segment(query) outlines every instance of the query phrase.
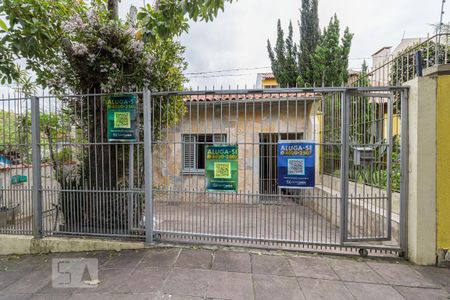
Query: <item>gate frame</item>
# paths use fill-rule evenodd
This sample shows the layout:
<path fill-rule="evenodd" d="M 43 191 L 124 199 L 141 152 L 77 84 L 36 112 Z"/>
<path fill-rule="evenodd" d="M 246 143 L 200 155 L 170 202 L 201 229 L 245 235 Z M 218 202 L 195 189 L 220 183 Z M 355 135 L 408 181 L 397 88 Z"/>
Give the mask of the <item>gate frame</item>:
<path fill-rule="evenodd" d="M 394 94 L 381 94 L 362 92 L 346 91 L 342 100 L 346 102 L 342 106 L 342 124 L 344 124 L 345 130 L 341 130 L 342 149 L 341 153 L 341 170 L 345 170 L 345 177 L 341 179 L 341 203 L 346 203 L 341 205 L 343 220 L 341 220 L 341 244 L 370 241 L 390 241 L 392 238 L 392 166 L 393 144 L 393 114 Z M 387 118 L 387 132 L 388 146 L 386 167 L 387 175 L 386 195 L 387 201 L 387 214 L 386 218 L 387 228 L 387 232 L 386 237 L 374 238 L 350 238 L 348 234 L 348 226 L 349 222 L 348 215 L 349 202 L 348 187 L 350 182 L 349 173 L 349 146 L 350 142 L 349 138 L 350 118 L 350 101 L 351 97 L 371 97 L 384 99 L 388 99 Z M 401 179 L 403 176 L 403 158 L 401 155 L 400 159 Z M 403 139 L 400 140 L 401 148 L 403 150 Z M 400 186 L 400 196 L 403 193 Z M 403 109 L 400 116 L 403 117 Z M 399 215 L 403 215 L 400 209 Z M 400 95 L 402 99 L 403 90 Z M 402 120 L 401 126 L 404 125 Z M 402 226 L 400 221 L 400 228 Z"/>
<path fill-rule="evenodd" d="M 241 90 L 218 90 L 159 92 L 151 93 L 155 96 L 181 96 L 204 95 L 242 94 L 259 93 L 266 94 L 289 93 L 326 93 L 335 92 L 342 93 L 342 109 L 341 124 L 346 124 L 341 131 L 342 144 L 341 149 L 341 172 L 341 201 L 340 208 L 341 218 L 340 222 L 341 226 L 341 237 L 339 245 L 324 245 L 312 242 L 288 241 L 283 240 L 270 242 L 285 244 L 295 244 L 307 246 L 329 247 L 333 248 L 340 247 L 346 249 L 350 248 L 394 251 L 403 257 L 407 255 L 407 217 L 408 185 L 408 138 L 408 112 L 407 99 L 408 87 L 396 86 L 378 86 L 376 87 L 339 87 L 305 88 L 281 88 L 266 90 L 257 89 Z M 389 99 L 388 116 L 392 118 L 393 92 L 399 92 L 401 97 L 401 160 L 400 213 L 399 243 L 398 247 L 385 247 L 376 245 L 360 244 L 365 241 L 378 240 L 380 239 L 346 240 L 348 230 L 347 226 L 348 188 L 349 159 L 348 161 L 349 146 L 350 98 L 353 94 L 362 94 L 380 97 L 380 92 L 391 93 L 382 96 Z M 154 243 L 154 234 L 160 235 L 165 234 L 203 239 L 234 240 L 247 240 L 251 242 L 259 242 L 258 238 L 247 239 L 242 237 L 224 237 L 211 234 L 206 234 L 182 232 L 166 232 L 153 229 L 153 199 L 147 199 L 151 192 L 147 192 L 148 187 L 146 178 L 146 243 Z M 147 142 L 152 137 L 145 135 L 147 138 L 145 144 L 147 151 L 146 157 L 150 166 L 152 164 L 151 147 Z M 151 120 L 151 112 L 145 112 L 144 116 Z M 144 111 L 145 111 L 146 97 L 144 91 Z M 390 138 L 390 151 L 392 151 L 392 138 Z M 387 126 L 392 128 L 392 119 Z M 392 196 L 388 195 L 388 202 L 392 200 Z M 148 94 L 148 104 L 152 98 Z M 391 238 L 391 230 L 387 229 Z M 389 228 L 393 227 L 390 220 Z"/>

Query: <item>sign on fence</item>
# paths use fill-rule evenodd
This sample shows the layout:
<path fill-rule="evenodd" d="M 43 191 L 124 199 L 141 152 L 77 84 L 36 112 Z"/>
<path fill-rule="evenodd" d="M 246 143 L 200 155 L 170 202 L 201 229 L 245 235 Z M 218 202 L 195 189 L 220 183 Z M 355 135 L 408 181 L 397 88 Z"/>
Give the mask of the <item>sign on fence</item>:
<path fill-rule="evenodd" d="M 11 177 L 11 184 L 14 185 L 20 184 L 22 183 L 26 183 L 28 180 L 27 176 L 21 175 L 16 175 Z"/>
<path fill-rule="evenodd" d="M 106 99 L 107 114 L 108 122 L 108 142 L 132 142 L 136 141 L 136 105 L 137 99 L 135 95 L 123 95 L 119 96 L 108 96 Z"/>
<path fill-rule="evenodd" d="M 229 146 L 207 146 L 206 165 L 206 187 L 207 191 L 218 192 L 237 192 L 238 184 L 238 145 L 231 145 Z"/>
<path fill-rule="evenodd" d="M 300 141 L 279 141 L 278 146 L 278 186 L 281 188 L 299 189 L 306 188 L 313 188 L 315 185 L 315 146 L 314 142 Z"/>

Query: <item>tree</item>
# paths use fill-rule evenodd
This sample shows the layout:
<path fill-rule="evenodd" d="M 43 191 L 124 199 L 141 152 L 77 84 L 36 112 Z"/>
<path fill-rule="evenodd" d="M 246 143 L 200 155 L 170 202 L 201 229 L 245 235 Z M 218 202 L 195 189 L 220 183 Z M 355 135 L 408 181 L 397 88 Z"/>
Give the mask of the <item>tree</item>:
<path fill-rule="evenodd" d="M 111 19 L 111 26 L 120 25 L 116 13 L 118 0 L 91 0 L 91 6 L 80 0 L 62 0 L 58 1 L 48 0 L 2 0 L 0 4 L 0 14 L 6 16 L 6 22 L 0 21 L 0 79 L 2 83 L 13 83 L 18 77 L 16 69 L 12 67 L 17 60 L 24 60 L 28 69 L 35 73 L 37 84 L 49 87 L 48 81 L 55 77 L 52 73 L 51 67 L 59 64 L 65 58 L 62 49 L 65 34 L 62 24 L 70 20 L 77 22 L 84 21 L 79 18 L 74 19 L 74 16 L 86 15 L 90 10 L 92 19 L 97 12 L 100 20 Z M 234 0 L 192 0 L 182 1 L 160 0 L 153 6 L 149 4 L 141 9 L 137 15 L 138 23 L 136 27 L 136 31 L 146 45 L 156 41 L 170 39 L 189 29 L 188 23 L 189 19 L 204 21 L 212 21 L 217 15 L 219 11 L 224 9 L 224 4 Z"/>
<path fill-rule="evenodd" d="M 277 30 L 277 40 L 275 48 L 273 50 L 269 40 L 267 46 L 272 66 L 272 71 L 281 87 L 292 86 L 339 85 L 348 81 L 348 61 L 353 35 L 347 27 L 342 37 L 340 34 L 340 26 L 339 21 L 336 15 L 331 19 L 329 25 L 325 28 L 321 34 L 319 29 L 318 8 L 318 0 L 303 0 L 302 3 L 300 26 L 300 42 L 299 46 L 293 43 L 292 34 L 292 23 L 289 27 L 289 34 L 286 40 L 284 40 L 284 33 L 281 27 L 281 21 L 278 19 Z"/>
<path fill-rule="evenodd" d="M 365 60 L 364 60 L 362 65 L 361 67 L 361 71 L 358 76 L 358 80 L 357 82 L 358 86 L 365 87 L 371 86 L 370 85 L 368 71 L 368 66 Z"/>
<path fill-rule="evenodd" d="M 153 91 L 182 89 L 185 79 L 182 73 L 186 66 L 182 54 L 184 49 L 174 38 L 188 29 L 188 19 L 211 21 L 229 0 L 194 0 L 180 1 L 162 0 L 142 8 L 134 19 L 133 14 L 124 22 L 117 17 L 117 0 L 93 0 L 89 4 L 79 0 L 4 0 L 0 5 L 0 14 L 6 15 L 6 22 L 0 23 L 0 59 L 1 81 L 6 82 L 18 81 L 19 76 L 15 68 L 10 67 L 17 60 L 24 61 L 28 70 L 34 73 L 38 84 L 51 89 L 60 96 L 59 101 L 64 104 L 64 116 L 68 116 L 70 124 L 78 128 L 78 134 L 84 137 L 82 149 L 78 154 L 78 165 L 68 173 L 67 167 L 62 169 L 53 155 L 52 163 L 60 186 L 65 190 L 87 189 L 100 190 L 119 190 L 128 184 L 125 176 L 128 172 L 126 165 L 117 167 L 117 161 L 128 159 L 122 153 L 128 153 L 129 145 L 123 145 L 120 152 L 117 146 L 107 144 L 106 133 L 106 116 L 102 102 L 93 94 L 101 92 L 106 93 L 148 87 Z M 59 195 L 67 223 L 77 226 L 79 222 L 92 226 L 127 228 L 127 215 L 126 196 L 118 194 L 103 195 L 92 193 L 82 199 L 66 191 Z M 156 102 L 153 109 L 163 112 L 153 118 L 154 122 L 172 125 L 178 121 L 184 112 L 184 105 L 181 97 L 172 97 L 160 108 Z M 47 142 L 52 150 L 56 140 L 52 131 L 48 131 Z M 89 94 L 79 98 L 63 97 L 68 93 L 81 93 Z M 142 160 L 137 168 L 142 172 L 144 166 Z M 104 157 L 103 163 L 98 164 L 98 157 Z M 101 211 L 102 215 L 93 215 L 94 211 Z M 139 98 L 140 105 L 144 99 Z"/>
<path fill-rule="evenodd" d="M 21 60 L 25 62 L 27 69 L 33 72 L 36 76 L 36 80 L 37 84 L 45 86 L 47 81 L 52 77 L 50 67 L 58 64 L 61 60 L 61 45 L 63 32 L 61 26 L 62 23 L 66 21 L 84 7 L 75 0 L 66 0 L 56 1 L 46 0 L 38 1 L 34 0 L 30 1 L 17 0 L 3 0 L 0 4 L 0 14 L 5 16 L 6 22 L 2 22 L 0 29 L 0 79 L 2 84 L 6 83 L 11 83 L 19 79 L 20 74 L 14 66 L 17 60 Z"/>
<path fill-rule="evenodd" d="M 346 27 L 343 37 L 341 39 L 341 47 L 342 51 L 341 58 L 341 65 L 342 79 L 342 83 L 347 83 L 348 79 L 348 78 L 349 56 L 351 48 L 352 41 L 354 36 L 350 31 L 348 27 Z"/>
<path fill-rule="evenodd" d="M 290 22 L 289 27 L 288 37 L 284 40 L 284 32 L 281 26 L 281 20 L 278 20 L 277 27 L 277 38 L 275 48 L 274 46 L 273 50 L 269 39 L 267 42 L 267 47 L 274 75 L 280 87 L 292 87 L 296 86 L 296 79 L 298 75 L 297 60 L 298 51 L 297 50 L 297 46 L 293 40 L 293 31 L 292 22 Z"/>
<path fill-rule="evenodd" d="M 302 0 L 301 17 L 299 23 L 300 34 L 299 55 L 298 63 L 301 77 L 299 80 L 310 86 L 314 86 L 314 79 L 312 67 L 312 55 L 316 48 L 320 38 L 319 20 L 318 13 L 318 0 Z"/>
<path fill-rule="evenodd" d="M 353 34 L 352 35 L 347 27 L 341 40 L 340 39 L 340 24 L 336 15 L 330 19 L 328 27 L 324 28 L 318 45 L 312 56 L 312 66 L 314 82 L 323 84 L 321 86 L 331 86 L 344 84 L 348 78 L 348 56 L 350 51 Z"/>
<path fill-rule="evenodd" d="M 285 43 L 286 45 L 286 51 L 285 70 L 288 86 L 292 87 L 296 86 L 296 79 L 299 75 L 298 64 L 298 53 L 297 46 L 293 40 L 293 29 L 292 22 L 290 22 L 289 27 L 289 31 L 288 36 Z"/>

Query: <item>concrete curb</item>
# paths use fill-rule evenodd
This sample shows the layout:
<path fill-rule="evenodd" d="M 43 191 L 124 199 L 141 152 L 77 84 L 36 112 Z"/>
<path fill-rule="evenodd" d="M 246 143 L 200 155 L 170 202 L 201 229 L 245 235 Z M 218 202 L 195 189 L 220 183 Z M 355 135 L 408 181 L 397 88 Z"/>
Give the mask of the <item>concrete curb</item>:
<path fill-rule="evenodd" d="M 73 252 L 96 251 L 112 251 L 129 250 L 142 249 L 146 247 L 143 242 L 125 241 L 118 241 L 103 239 L 98 239 L 90 238 L 86 239 L 82 238 L 54 237 L 49 237 L 37 240 L 30 236 L 10 235 L 0 235 L 0 255 L 25 254 L 36 254 L 58 252 Z"/>

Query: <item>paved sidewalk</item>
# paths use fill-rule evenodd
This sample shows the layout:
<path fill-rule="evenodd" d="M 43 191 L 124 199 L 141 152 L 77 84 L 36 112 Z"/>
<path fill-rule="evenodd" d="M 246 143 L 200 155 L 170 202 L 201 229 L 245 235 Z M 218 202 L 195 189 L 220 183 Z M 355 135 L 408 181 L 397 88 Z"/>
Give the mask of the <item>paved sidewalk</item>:
<path fill-rule="evenodd" d="M 310 299 L 450 299 L 450 270 L 430 267 L 416 267 L 403 262 L 367 260 L 357 258 L 269 253 L 261 253 L 246 251 L 213 250 L 186 248 L 157 248 L 137 251 L 71 253 L 16 257 L 12 256 L 0 257 L 0 299 L 151 299 L 267 299 L 271 300 Z M 52 288 L 52 260 L 58 258 L 98 258 L 100 283 L 92 288 Z"/>

